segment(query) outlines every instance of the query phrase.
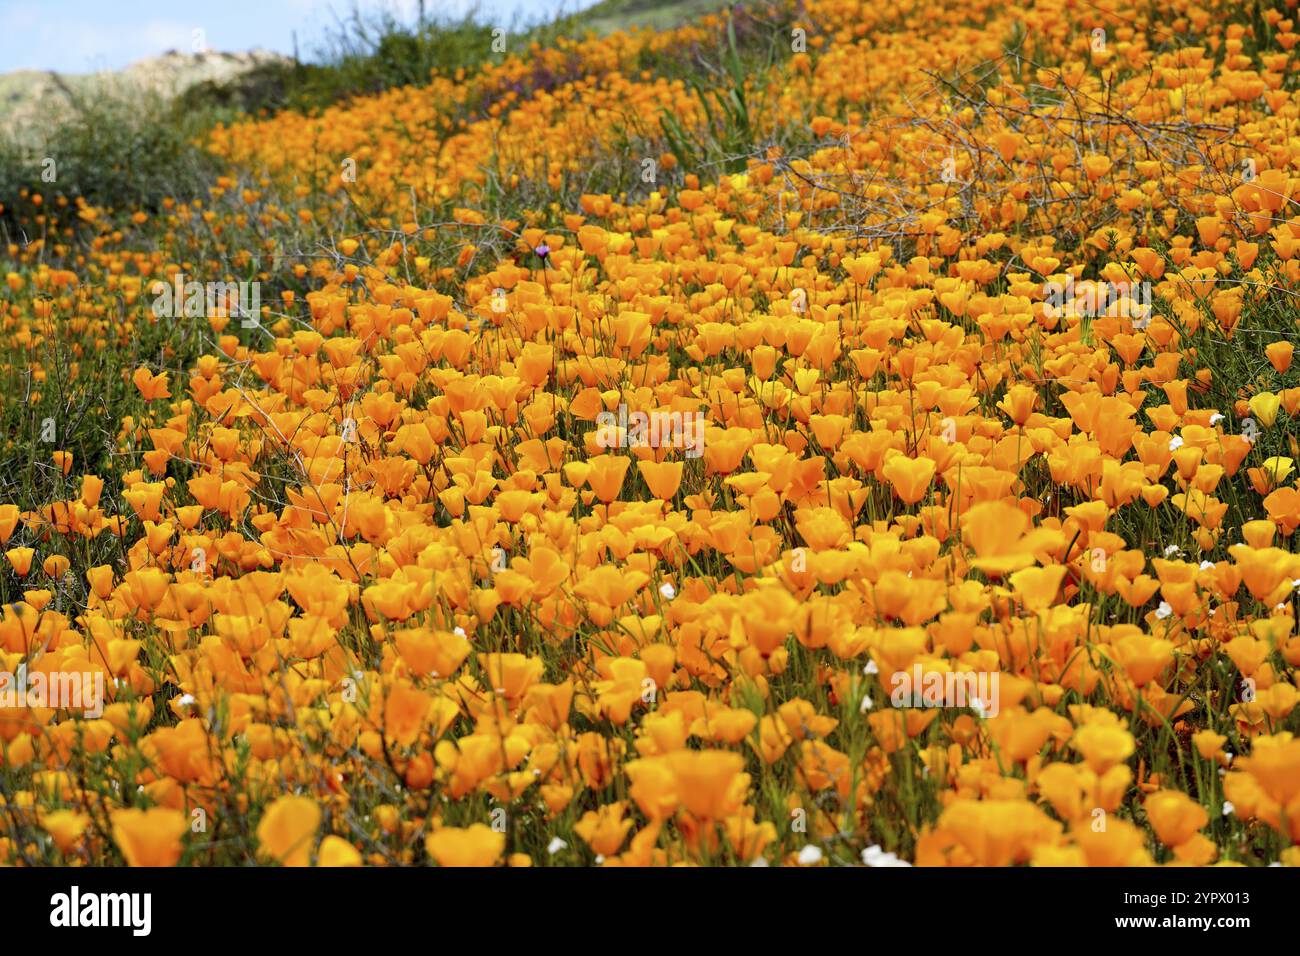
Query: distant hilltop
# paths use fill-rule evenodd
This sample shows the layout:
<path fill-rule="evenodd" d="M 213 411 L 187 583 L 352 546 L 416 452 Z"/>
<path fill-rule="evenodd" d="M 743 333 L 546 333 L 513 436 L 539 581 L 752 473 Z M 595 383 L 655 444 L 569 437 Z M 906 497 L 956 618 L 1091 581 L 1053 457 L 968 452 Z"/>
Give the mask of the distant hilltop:
<path fill-rule="evenodd" d="M 259 66 L 270 63 L 290 63 L 290 58 L 278 53 L 256 49 L 240 53 L 210 51 L 197 53 L 185 53 L 173 50 L 137 61 L 120 70 L 78 74 L 47 71 L 23 70 L 0 74 L 0 135 L 40 138 L 40 125 L 57 119 L 69 112 L 76 97 L 93 98 L 100 95 L 154 94 L 169 99 L 202 82 L 225 83 Z"/>

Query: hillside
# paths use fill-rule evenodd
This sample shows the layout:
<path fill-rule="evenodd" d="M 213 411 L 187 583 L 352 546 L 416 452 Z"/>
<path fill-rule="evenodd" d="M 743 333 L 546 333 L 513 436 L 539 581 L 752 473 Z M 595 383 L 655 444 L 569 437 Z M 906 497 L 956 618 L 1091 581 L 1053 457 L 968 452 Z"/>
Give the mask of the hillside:
<path fill-rule="evenodd" d="M 133 63 L 120 71 L 88 74 L 71 74 L 29 70 L 0 74 L 0 135 L 39 140 L 40 127 L 67 121 L 78 101 L 95 101 L 105 97 L 122 98 L 154 96 L 168 101 L 202 82 L 230 83 L 259 66 L 269 64 L 287 64 L 290 60 L 277 54 L 256 50 L 245 53 L 214 52 L 202 53 L 183 53 L 172 51 Z"/>
<path fill-rule="evenodd" d="M 607 1 L 586 15 L 508 35 L 480 22 L 358 25 L 329 58 L 293 65 L 168 57 L 123 79 L 139 88 L 53 128 L 43 155 L 0 150 L 0 863 L 22 866 L 857 867 L 1122 867 L 1259 867 L 1300 865 L 1300 368 L 1294 364 L 1300 284 L 1299 33 L 1290 11 L 1237 0 L 1083 3 L 1072 0 L 765 0 L 725 6 Z M 1015 897 L 992 879 L 973 878 L 913 905 L 984 911 Z M 1118 904 L 1072 896 L 1038 915 L 1064 928 L 1112 918 Z M 36 695 L 4 697 L 19 675 L 42 675 Z M 624 910 L 582 890 L 562 906 Z"/>

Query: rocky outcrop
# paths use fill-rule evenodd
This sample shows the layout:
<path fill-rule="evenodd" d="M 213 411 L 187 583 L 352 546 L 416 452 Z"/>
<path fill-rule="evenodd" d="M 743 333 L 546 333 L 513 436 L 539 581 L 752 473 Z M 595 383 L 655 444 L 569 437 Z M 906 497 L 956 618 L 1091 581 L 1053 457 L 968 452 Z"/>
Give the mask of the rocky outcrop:
<path fill-rule="evenodd" d="M 169 99 L 202 82 L 226 83 L 260 66 L 291 61 L 283 55 L 262 50 L 238 53 L 218 52 L 186 53 L 170 50 L 158 56 L 142 59 L 120 70 L 85 74 L 62 74 L 53 72 L 25 70 L 0 75 L 0 135 L 39 140 L 42 125 L 55 123 L 70 113 L 79 98 L 91 99 L 102 96 L 154 96 Z"/>

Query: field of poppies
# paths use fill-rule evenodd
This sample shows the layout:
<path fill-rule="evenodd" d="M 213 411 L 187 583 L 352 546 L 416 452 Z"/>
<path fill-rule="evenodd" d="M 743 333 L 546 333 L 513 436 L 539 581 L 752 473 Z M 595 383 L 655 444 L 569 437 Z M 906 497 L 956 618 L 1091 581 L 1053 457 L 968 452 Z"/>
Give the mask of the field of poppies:
<path fill-rule="evenodd" d="M 46 179 L 4 196 L 0 326 L 0 860 L 14 865 L 951 866 L 1300 865 L 1299 493 L 1300 157 L 1296 1 L 757 0 L 655 31 L 498 36 L 474 63 L 318 108 L 226 117 L 193 144 L 217 169 L 196 192 L 156 180 L 125 206 Z"/>

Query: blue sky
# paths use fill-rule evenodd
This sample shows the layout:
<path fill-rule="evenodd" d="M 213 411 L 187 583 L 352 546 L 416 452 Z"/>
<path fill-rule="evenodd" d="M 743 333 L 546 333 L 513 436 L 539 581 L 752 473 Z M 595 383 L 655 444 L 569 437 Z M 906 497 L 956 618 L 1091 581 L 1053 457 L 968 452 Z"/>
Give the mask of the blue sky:
<path fill-rule="evenodd" d="M 411 23 L 415 18 L 419 0 L 125 0 L 0 0 L 0 73 L 21 69 L 91 72 L 101 69 L 119 69 L 134 61 L 172 49 L 190 51 L 198 29 L 210 50 L 239 52 L 257 47 L 292 54 L 294 30 L 304 59 L 312 53 L 336 16 L 346 18 L 356 6 L 364 14 L 386 10 Z M 549 18 L 559 11 L 571 12 L 591 4 L 595 0 L 424 0 L 427 14 L 459 16 L 476 6 L 486 20 L 508 25 L 516 15 L 527 21 Z"/>

